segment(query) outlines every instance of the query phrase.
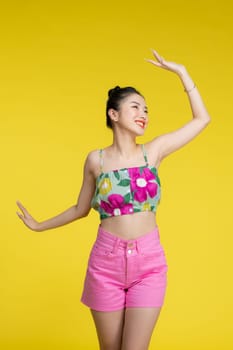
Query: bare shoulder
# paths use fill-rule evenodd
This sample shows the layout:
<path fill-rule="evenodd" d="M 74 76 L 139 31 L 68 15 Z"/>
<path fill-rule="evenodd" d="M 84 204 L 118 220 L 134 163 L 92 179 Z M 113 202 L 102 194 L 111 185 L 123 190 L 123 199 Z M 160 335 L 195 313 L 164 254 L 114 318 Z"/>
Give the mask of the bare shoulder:
<path fill-rule="evenodd" d="M 99 149 L 91 151 L 87 155 L 85 163 L 85 167 L 86 171 L 90 172 L 94 177 L 97 177 L 99 173 L 100 169 L 100 153 Z"/>

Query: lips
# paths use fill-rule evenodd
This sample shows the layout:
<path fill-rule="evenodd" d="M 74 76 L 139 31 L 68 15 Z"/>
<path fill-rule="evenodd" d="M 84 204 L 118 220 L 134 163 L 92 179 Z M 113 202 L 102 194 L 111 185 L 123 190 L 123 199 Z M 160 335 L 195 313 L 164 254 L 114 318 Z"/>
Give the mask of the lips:
<path fill-rule="evenodd" d="M 135 123 L 139 126 L 144 129 L 145 128 L 145 124 L 146 124 L 144 120 L 136 120 Z"/>

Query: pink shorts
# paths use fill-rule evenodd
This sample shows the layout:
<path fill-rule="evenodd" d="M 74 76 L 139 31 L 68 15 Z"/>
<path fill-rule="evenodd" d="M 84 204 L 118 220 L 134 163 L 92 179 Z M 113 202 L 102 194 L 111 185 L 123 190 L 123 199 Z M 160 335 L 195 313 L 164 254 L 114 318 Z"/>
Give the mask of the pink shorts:
<path fill-rule="evenodd" d="M 162 307 L 166 290 L 167 274 L 167 267 L 166 258 L 160 240 L 158 228 L 156 228 L 151 232 L 132 240 L 125 240 L 105 231 L 99 226 L 98 234 L 90 254 L 81 302 L 93 309 L 99 311 L 113 311 L 125 308 L 142 307 Z"/>

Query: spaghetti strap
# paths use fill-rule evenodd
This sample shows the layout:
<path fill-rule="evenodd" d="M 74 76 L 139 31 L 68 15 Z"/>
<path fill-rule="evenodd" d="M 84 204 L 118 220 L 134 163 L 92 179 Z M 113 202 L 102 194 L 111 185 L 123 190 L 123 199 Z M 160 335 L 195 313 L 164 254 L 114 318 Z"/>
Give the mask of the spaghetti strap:
<path fill-rule="evenodd" d="M 100 170 L 102 174 L 103 171 L 103 149 L 100 149 L 99 151 L 100 165 Z"/>
<path fill-rule="evenodd" d="M 146 163 L 147 167 L 149 165 L 148 162 L 148 160 L 146 152 L 144 145 L 145 144 L 140 145 L 142 146 L 142 148 L 144 159 Z"/>

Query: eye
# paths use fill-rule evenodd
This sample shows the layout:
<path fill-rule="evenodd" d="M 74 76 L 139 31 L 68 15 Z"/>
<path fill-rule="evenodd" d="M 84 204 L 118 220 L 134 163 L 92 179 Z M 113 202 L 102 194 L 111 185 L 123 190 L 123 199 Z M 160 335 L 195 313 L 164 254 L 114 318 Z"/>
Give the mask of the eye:
<path fill-rule="evenodd" d="M 138 106 L 137 105 L 135 105 L 131 107 L 138 109 Z"/>

